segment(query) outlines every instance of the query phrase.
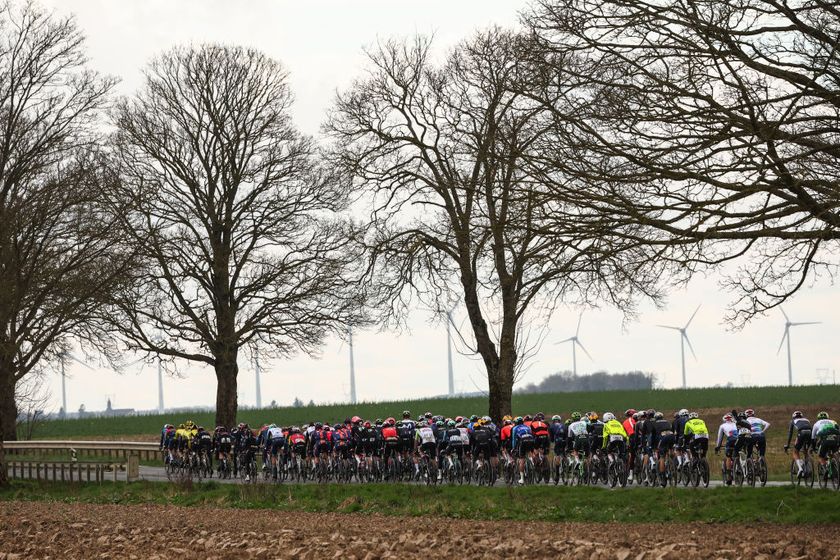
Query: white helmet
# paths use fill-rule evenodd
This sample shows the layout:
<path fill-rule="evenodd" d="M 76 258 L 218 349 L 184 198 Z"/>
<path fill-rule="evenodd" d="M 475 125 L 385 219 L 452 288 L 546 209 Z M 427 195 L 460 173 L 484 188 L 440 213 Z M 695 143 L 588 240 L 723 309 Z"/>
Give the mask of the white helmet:
<path fill-rule="evenodd" d="M 613 413 L 609 412 L 605 412 L 602 417 L 605 423 L 615 419 L 615 417 Z"/>
<path fill-rule="evenodd" d="M 684 408 L 679 410 L 678 415 L 679 416 L 684 417 L 682 416 L 687 416 L 689 415 L 689 411 L 686 409 Z"/>

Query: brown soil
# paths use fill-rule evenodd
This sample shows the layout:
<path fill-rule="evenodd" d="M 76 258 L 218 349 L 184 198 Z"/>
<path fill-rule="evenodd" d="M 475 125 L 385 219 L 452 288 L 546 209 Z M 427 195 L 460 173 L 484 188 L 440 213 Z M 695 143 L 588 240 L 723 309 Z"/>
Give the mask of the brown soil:
<path fill-rule="evenodd" d="M 39 558 L 201 558 L 302 558 L 307 559 L 340 558 L 344 560 L 390 558 L 581 558 L 593 560 L 712 559 L 840 558 L 838 550 L 826 536 L 836 534 L 838 528 L 788 527 L 770 525 L 742 526 L 715 524 L 678 525 L 574 524 L 479 522 L 341 514 L 282 513 L 266 510 L 234 510 L 226 509 L 12 502 L 0 503 L 0 560 Z"/>

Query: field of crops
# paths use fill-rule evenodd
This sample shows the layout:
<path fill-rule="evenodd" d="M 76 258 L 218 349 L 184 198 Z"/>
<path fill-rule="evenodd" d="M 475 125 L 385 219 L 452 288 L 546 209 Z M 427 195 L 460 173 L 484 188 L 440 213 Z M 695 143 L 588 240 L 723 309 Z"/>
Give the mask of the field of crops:
<path fill-rule="evenodd" d="M 665 411 L 672 411 L 683 407 L 709 411 L 748 407 L 784 410 L 795 407 L 812 408 L 820 407 L 829 409 L 840 405 L 840 386 L 801 386 L 796 387 L 712 388 L 680 390 L 620 391 L 515 395 L 513 399 L 513 413 L 522 415 L 542 411 L 549 415 L 558 413 L 566 417 L 573 410 L 595 410 L 599 412 L 610 410 L 618 414 L 628 408 L 652 408 Z M 415 415 L 428 411 L 449 416 L 487 413 L 487 399 L 482 397 L 411 400 L 395 402 L 325 405 L 309 407 L 240 410 L 239 419 L 253 426 L 272 422 L 283 425 L 301 424 L 316 420 L 334 422 L 355 415 L 371 419 L 396 415 L 407 409 Z M 94 437 L 115 437 L 143 434 L 156 435 L 165 422 L 179 423 L 187 419 L 186 415 L 181 414 L 177 417 L 156 415 L 47 421 L 38 428 L 34 437 L 56 439 Z M 196 423 L 210 427 L 214 422 L 214 415 L 206 411 L 189 415 Z M 710 430 L 717 426 L 716 419 L 709 422 Z"/>

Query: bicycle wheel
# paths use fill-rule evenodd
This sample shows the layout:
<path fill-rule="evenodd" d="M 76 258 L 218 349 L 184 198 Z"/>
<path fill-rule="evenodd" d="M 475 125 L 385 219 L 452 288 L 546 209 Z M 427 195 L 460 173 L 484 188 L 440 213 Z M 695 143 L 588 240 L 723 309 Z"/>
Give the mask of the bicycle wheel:
<path fill-rule="evenodd" d="M 745 474 L 745 480 L 750 487 L 755 487 L 756 481 L 755 464 L 752 459 L 747 459 L 745 466 L 746 467 Z"/>
<path fill-rule="evenodd" d="M 840 489 L 840 466 L 835 458 L 831 458 L 829 462 L 830 472 L 831 476 L 830 477 L 834 491 Z"/>
<path fill-rule="evenodd" d="M 815 473 L 813 468 L 813 464 L 810 458 L 810 456 L 806 456 L 805 461 L 805 469 L 804 480 L 807 487 L 813 488 L 815 481 Z"/>
<path fill-rule="evenodd" d="M 761 487 L 765 487 L 767 482 L 768 473 L 767 464 L 765 459 L 763 456 L 759 458 L 757 472 L 757 477 L 760 483 Z"/>
<path fill-rule="evenodd" d="M 823 465 L 821 462 L 818 466 L 818 474 L 817 478 L 818 480 L 818 484 L 821 489 L 826 489 L 828 485 L 828 476 L 829 470 L 827 464 Z"/>

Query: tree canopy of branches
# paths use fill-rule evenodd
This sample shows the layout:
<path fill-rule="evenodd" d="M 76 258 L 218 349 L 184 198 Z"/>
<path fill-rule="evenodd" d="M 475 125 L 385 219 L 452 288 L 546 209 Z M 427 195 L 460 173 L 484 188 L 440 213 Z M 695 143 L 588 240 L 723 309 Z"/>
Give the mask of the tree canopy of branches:
<path fill-rule="evenodd" d="M 251 49 L 207 45 L 194 48 L 176 48 L 153 60 L 146 71 L 145 87 L 135 98 L 121 101 L 116 112 L 116 158 L 120 181 L 113 200 L 129 206 L 123 230 L 132 235 L 140 256 L 137 271 L 114 304 L 111 319 L 133 349 L 214 366 L 217 382 L 216 423 L 231 426 L 236 420 L 238 356 L 243 347 L 268 356 L 285 356 L 297 350 L 314 352 L 331 327 L 358 318 L 362 297 L 348 279 L 354 263 L 352 226 L 341 214 L 346 201 L 336 182 L 319 170 L 313 158 L 313 141 L 296 130 L 289 117 L 291 98 L 286 75 L 280 64 Z"/>
<path fill-rule="evenodd" d="M 696 247 L 683 253 L 683 262 L 690 270 L 736 259 L 741 268 L 728 279 L 736 295 L 728 318 L 738 325 L 784 301 L 818 273 L 836 273 L 840 218 L 840 87 L 840 11 L 836 3 L 819 0 L 734 0 L 728 1 L 626 0 L 543 0 L 525 17 L 553 83 L 540 95 L 553 109 L 563 147 L 573 146 L 574 159 L 559 150 L 545 156 L 558 168 L 588 183 L 592 208 L 648 226 L 648 237 L 658 243 Z"/>
<path fill-rule="evenodd" d="M 458 46 L 441 64 L 433 63 L 429 41 L 421 38 L 405 43 L 390 41 L 369 53 L 370 67 L 365 77 L 339 96 L 325 128 L 335 143 L 328 156 L 337 169 L 351 178 L 371 216 L 366 240 L 370 253 L 368 273 L 387 319 L 399 321 L 419 303 L 442 312 L 454 301 L 463 300 L 471 331 L 463 340 L 481 357 L 488 378 L 490 416 L 497 418 L 510 413 L 512 386 L 529 352 L 540 342 L 528 325 L 548 315 L 557 303 L 613 302 L 630 311 L 636 292 L 657 297 L 655 275 L 642 245 L 616 246 L 610 238 L 608 216 L 590 220 L 588 228 L 576 228 L 578 212 L 537 181 L 533 155 L 542 149 L 550 123 L 543 105 L 523 93 L 536 78 L 527 62 L 525 38 L 494 28 Z"/>
<path fill-rule="evenodd" d="M 119 271 L 122 260 L 114 250 L 113 218 L 102 204 L 100 162 L 90 151 L 95 141 L 93 128 L 113 83 L 86 69 L 82 37 L 73 19 L 52 17 L 31 4 L 18 5 L 7 3 L 0 5 L 0 439 L 16 439 L 16 388 L 23 379 L 60 354 L 69 337 L 96 339 L 94 332 L 97 303 Z"/>

